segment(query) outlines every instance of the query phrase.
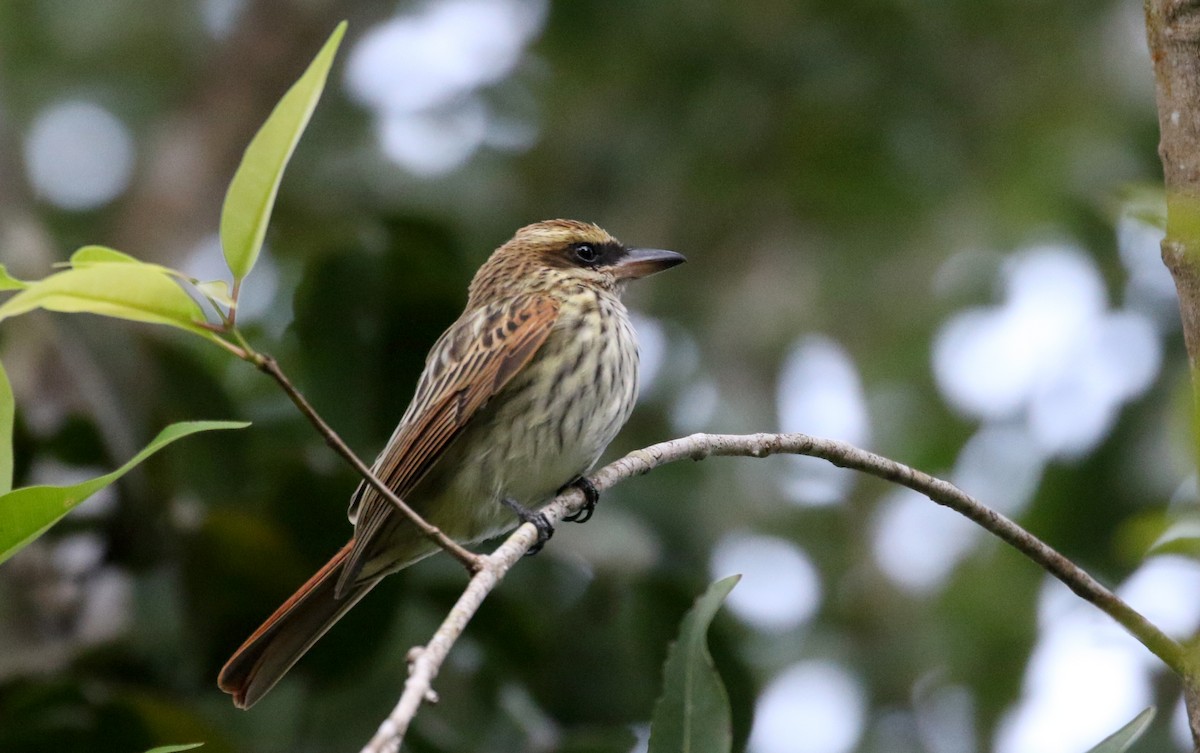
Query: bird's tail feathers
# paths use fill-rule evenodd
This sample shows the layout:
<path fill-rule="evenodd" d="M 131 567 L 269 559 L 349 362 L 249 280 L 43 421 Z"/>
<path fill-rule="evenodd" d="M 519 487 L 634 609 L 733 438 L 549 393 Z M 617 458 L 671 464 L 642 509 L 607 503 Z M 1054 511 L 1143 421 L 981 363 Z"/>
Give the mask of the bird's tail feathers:
<path fill-rule="evenodd" d="M 235 706 L 247 709 L 264 696 L 322 635 L 377 583 L 380 578 L 352 583 L 339 594 L 338 582 L 354 544 L 352 539 L 250 636 L 222 668 L 218 680 L 221 689 L 233 695 Z"/>

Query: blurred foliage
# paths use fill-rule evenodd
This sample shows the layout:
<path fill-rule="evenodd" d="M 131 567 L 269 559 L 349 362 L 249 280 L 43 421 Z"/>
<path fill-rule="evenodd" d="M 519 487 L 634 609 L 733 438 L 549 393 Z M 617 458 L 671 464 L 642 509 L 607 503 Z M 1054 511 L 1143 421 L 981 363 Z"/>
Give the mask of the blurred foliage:
<path fill-rule="evenodd" d="M 1122 728 L 1093 748 L 1087 753 L 1123 753 L 1127 750 L 1138 740 L 1155 716 L 1155 708 L 1148 708 Z"/>
<path fill-rule="evenodd" d="M 276 356 L 324 416 L 363 457 L 374 457 L 405 407 L 429 346 L 461 308 L 473 269 L 522 223 L 559 216 L 593 220 L 630 242 L 684 251 L 691 263 L 631 292 L 630 307 L 659 321 L 666 343 L 661 369 L 611 455 L 685 432 L 775 430 L 779 365 L 802 334 L 828 334 L 852 355 L 868 396 L 875 450 L 937 474 L 949 469 L 976 424 L 947 406 L 931 378 L 930 347 L 936 328 L 961 307 L 994 303 L 994 265 L 978 264 L 946 285 L 948 262 L 964 251 L 1004 252 L 1051 236 L 1086 247 L 1116 300 L 1124 283 L 1110 206 L 1128 183 L 1157 181 L 1156 129 L 1149 64 L 1140 58 L 1140 7 L 1114 0 L 963 0 L 934 5 L 888 0 L 723 3 L 575 0 L 550 4 L 543 32 L 514 74 L 483 92 L 495 109 L 533 119 L 538 137 L 528 152 L 486 148 L 449 175 L 421 179 L 380 155 L 369 113 L 346 96 L 340 61 L 282 185 L 265 252 L 247 285 L 268 299 L 240 322 L 257 345 Z M 200 739 L 206 752 L 355 750 L 398 697 L 408 647 L 426 640 L 463 585 L 459 567 L 438 557 L 386 581 L 331 632 L 251 714 L 236 711 L 214 685 L 217 669 L 244 637 L 348 537 L 343 508 L 356 481 L 266 378 L 192 337 L 130 324 L 33 314 L 0 327 L 0 352 L 16 391 L 16 485 L 90 476 L 119 465 L 166 423 L 202 417 L 254 421 L 250 430 L 189 438 L 186 450 L 153 457 L 0 570 L 0 751 L 141 750 Z M 838 506 L 797 507 L 781 491 L 782 462 L 717 459 L 665 468 L 607 493 L 593 523 L 562 529 L 543 555 L 521 563 L 483 608 L 436 683 L 442 702 L 421 712 L 406 745 L 414 753 L 493 750 L 628 751 L 651 714 L 667 646 L 693 599 L 707 587 L 712 547 L 729 530 L 767 532 L 798 543 L 817 565 L 825 595 L 812 622 L 771 634 L 720 613 L 708 639 L 731 698 L 735 751 L 746 746 L 756 697 L 781 668 L 810 657 L 841 662 L 862 682 L 868 713 L 859 751 L 927 750 L 911 722 L 931 686 L 968 688 L 982 749 L 1021 692 L 1022 672 L 1036 637 L 1041 573 L 1010 550 L 979 545 L 940 588 L 922 596 L 896 586 L 873 560 L 870 537 L 884 485 L 860 480 Z M 343 14 L 351 21 L 344 48 L 408 3 L 305 0 L 0 2 L 0 259 L 17 279 L 41 277 L 79 245 L 99 242 L 148 260 L 186 268 L 211 255 L 223 192 L 250 137 Z M 1164 525 L 1148 523 L 1189 471 L 1180 416 L 1186 378 L 1183 344 L 1172 334 L 1162 375 L 1090 455 L 1050 465 L 1022 522 L 1110 584 L 1130 574 Z M 75 96 L 101 103 L 129 127 L 138 153 L 130 185 L 115 201 L 85 212 L 59 209 L 31 188 L 22 165 L 26 133 L 44 107 Z M 689 410 L 683 398 L 700 383 L 717 389 L 711 411 Z M 238 10 L 228 32 L 210 32 L 204 15 L 222 4 Z M 1139 744 L 1149 751 L 1170 749 L 1163 713 Z M 907 737 L 886 723 L 908 718 Z"/>

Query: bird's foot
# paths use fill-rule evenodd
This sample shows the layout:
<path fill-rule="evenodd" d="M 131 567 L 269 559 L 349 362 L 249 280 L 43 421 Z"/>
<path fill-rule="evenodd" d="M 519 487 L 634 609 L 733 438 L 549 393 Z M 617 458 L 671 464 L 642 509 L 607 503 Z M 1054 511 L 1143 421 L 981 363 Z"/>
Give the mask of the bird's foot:
<path fill-rule="evenodd" d="M 565 521 L 579 523 L 586 523 L 592 516 L 599 499 L 599 492 L 591 481 L 587 477 L 581 476 L 560 489 L 559 493 L 573 487 L 577 488 L 583 493 L 585 501 L 583 507 L 578 511 L 562 519 Z"/>
<path fill-rule="evenodd" d="M 501 503 L 515 513 L 522 523 L 531 523 L 537 530 L 537 539 L 533 546 L 527 551 L 526 556 L 533 555 L 541 550 L 554 533 L 554 528 L 544 514 L 530 509 L 511 498 L 502 498 Z"/>

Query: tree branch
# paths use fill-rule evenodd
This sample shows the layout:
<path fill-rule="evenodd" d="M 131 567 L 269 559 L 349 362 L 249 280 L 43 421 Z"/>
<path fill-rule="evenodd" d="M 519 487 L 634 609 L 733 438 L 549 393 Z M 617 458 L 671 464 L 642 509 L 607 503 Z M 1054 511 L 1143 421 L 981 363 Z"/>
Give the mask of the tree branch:
<path fill-rule="evenodd" d="M 1167 208 L 1166 232 L 1161 245 L 1162 257 L 1175 282 L 1192 380 L 1193 396 L 1193 426 L 1200 426 L 1200 0 L 1143 0 L 1148 44 L 1154 68 L 1160 136 L 1159 153 L 1163 168 Z M 1200 667 L 1193 667 L 1185 676 L 1184 700 L 1195 749 L 1200 750 Z M 1200 444 L 1199 440 L 1193 447 L 1193 460 L 1200 468 Z"/>
<path fill-rule="evenodd" d="M 702 460 L 712 455 L 762 457 L 777 454 L 796 454 L 822 458 L 837 466 L 860 471 L 909 488 L 963 515 L 1017 549 L 1080 596 L 1113 618 L 1176 673 L 1187 678 L 1186 650 L 1077 565 L 1008 518 L 991 509 L 953 485 L 905 465 L 845 443 L 798 434 L 721 435 L 698 434 L 657 444 L 633 452 L 601 469 L 589 479 L 601 492 L 628 478 L 645 474 L 664 464 L 686 459 Z M 498 549 L 482 559 L 482 565 L 428 644 L 411 650 L 409 676 L 398 704 L 364 749 L 362 753 L 394 753 L 423 701 L 437 699 L 431 686 L 450 650 L 489 593 L 536 540 L 536 530 L 531 524 L 522 524 Z M 560 494 L 542 510 L 553 526 L 583 506 L 583 493 L 573 488 Z"/>
<path fill-rule="evenodd" d="M 1145 0 L 1144 4 L 1149 48 L 1154 65 L 1160 133 L 1159 153 L 1163 169 L 1167 206 L 1167 229 L 1161 245 L 1162 257 L 1176 284 L 1186 347 L 1193 376 L 1194 408 L 1200 410 L 1200 383 L 1196 372 L 1200 365 L 1200 106 L 1200 3 L 1196 0 Z"/>

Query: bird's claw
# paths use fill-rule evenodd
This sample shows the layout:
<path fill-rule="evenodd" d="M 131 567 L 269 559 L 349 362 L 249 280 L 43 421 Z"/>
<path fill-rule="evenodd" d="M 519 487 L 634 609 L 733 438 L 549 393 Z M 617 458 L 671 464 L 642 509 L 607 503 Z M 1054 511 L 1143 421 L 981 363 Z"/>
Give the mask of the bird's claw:
<path fill-rule="evenodd" d="M 563 487 L 560 492 L 572 487 L 577 488 L 583 493 L 585 501 L 583 507 L 578 511 L 568 516 L 564 516 L 563 521 L 585 524 L 592 516 L 599 499 L 599 492 L 594 485 L 587 477 L 581 476 Z"/>
<path fill-rule="evenodd" d="M 553 535 L 555 530 L 543 513 L 531 510 L 513 499 L 504 497 L 500 502 L 515 513 L 522 523 L 530 523 L 537 529 L 537 540 L 530 549 L 526 552 L 526 556 L 534 555 L 539 552 Z"/>

